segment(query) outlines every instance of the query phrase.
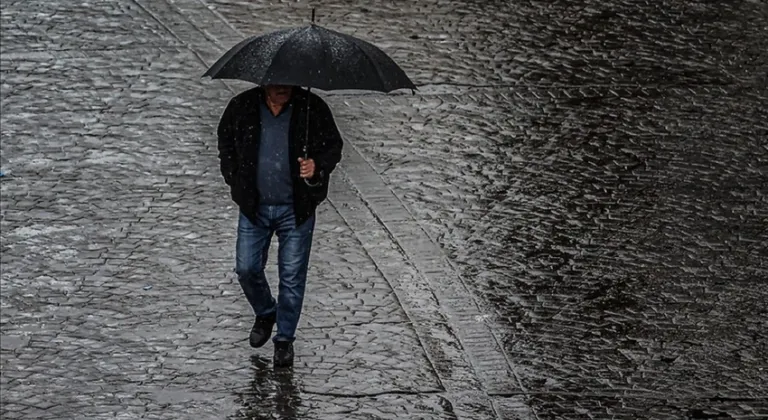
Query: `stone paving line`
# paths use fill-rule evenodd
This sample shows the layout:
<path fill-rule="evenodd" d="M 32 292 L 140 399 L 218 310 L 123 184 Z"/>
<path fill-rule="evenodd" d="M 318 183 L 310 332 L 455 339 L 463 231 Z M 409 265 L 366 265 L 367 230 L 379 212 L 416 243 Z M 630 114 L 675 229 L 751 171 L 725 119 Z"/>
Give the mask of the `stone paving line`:
<path fill-rule="evenodd" d="M 320 209 L 306 307 L 297 347 L 297 365 L 290 377 L 269 372 L 269 349 L 252 352 L 244 338 L 252 319 L 233 274 L 224 272 L 233 264 L 234 212 L 219 179 L 212 136 L 217 116 L 231 91 L 196 80 L 222 47 L 200 30 L 199 14 L 174 8 L 187 5 L 207 17 L 196 2 L 100 2 L 65 8 L 51 4 L 10 3 L 3 5 L 3 154 L 14 174 L 2 183 L 2 356 L 3 418 L 214 418 L 231 411 L 233 418 L 256 418 L 272 411 L 285 418 L 498 418 L 487 391 L 510 391 L 515 386 L 493 338 L 474 307 L 463 305 L 459 324 L 444 313 L 431 289 L 429 275 L 444 275 L 446 267 L 432 261 L 427 275 L 402 246 L 408 233 L 406 209 L 393 197 L 360 197 L 355 191 L 381 192 L 384 184 L 360 185 L 375 174 L 351 147 L 344 157 L 352 160 L 334 179 L 333 198 Z M 401 215 L 394 231 L 378 218 L 384 204 L 389 215 Z M 119 49 L 103 48 L 105 27 L 117 31 L 108 41 L 131 44 Z M 65 35 L 58 39 L 55 31 L 39 32 L 41 15 Z M 448 292 L 455 306 L 462 302 L 460 290 Z M 468 356 L 465 350 L 472 343 L 478 354 Z M 53 50 L 45 43 L 63 41 Z"/>

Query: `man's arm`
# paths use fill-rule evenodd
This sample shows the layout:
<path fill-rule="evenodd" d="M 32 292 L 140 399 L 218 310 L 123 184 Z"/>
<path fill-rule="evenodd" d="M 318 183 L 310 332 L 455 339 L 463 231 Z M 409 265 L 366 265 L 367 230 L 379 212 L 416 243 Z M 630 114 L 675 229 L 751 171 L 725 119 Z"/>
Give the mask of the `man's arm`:
<path fill-rule="evenodd" d="M 236 106 L 235 99 L 232 99 L 228 104 L 220 120 L 217 131 L 220 168 L 226 184 L 232 186 L 234 182 L 238 166 L 238 159 L 235 146 L 235 128 Z"/>
<path fill-rule="evenodd" d="M 313 106 L 316 111 L 315 116 L 317 124 L 315 128 L 316 132 L 315 137 L 317 139 L 314 143 L 311 157 L 315 163 L 315 173 L 311 181 L 316 182 L 323 181 L 335 168 L 340 161 L 342 156 L 343 141 L 335 122 L 331 111 L 327 104 L 322 100 L 318 100 Z"/>

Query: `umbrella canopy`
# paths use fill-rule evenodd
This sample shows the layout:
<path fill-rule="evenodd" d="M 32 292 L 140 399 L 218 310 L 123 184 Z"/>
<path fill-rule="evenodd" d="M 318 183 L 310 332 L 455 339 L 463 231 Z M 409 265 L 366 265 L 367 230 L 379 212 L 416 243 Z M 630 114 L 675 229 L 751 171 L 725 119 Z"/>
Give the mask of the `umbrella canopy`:
<path fill-rule="evenodd" d="M 323 90 L 360 89 L 387 92 L 403 88 L 416 89 L 415 85 L 395 62 L 376 46 L 360 39 L 312 24 L 306 27 L 282 30 L 244 40 L 225 53 L 204 75 L 216 79 L 235 79 L 248 81 L 261 85 L 289 85 L 316 88 Z"/>

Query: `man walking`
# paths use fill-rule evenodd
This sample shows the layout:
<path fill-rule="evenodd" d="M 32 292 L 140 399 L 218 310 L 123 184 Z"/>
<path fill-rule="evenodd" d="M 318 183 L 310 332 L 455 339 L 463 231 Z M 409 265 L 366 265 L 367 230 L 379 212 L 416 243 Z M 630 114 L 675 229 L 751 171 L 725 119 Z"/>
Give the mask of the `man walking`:
<path fill-rule="evenodd" d="M 240 208 L 236 248 L 236 271 L 241 286 L 256 316 L 249 338 L 251 347 L 260 348 L 271 338 L 273 327 L 277 323 L 277 332 L 274 338 L 274 366 L 281 367 L 293 365 L 293 343 L 302 308 L 315 219 L 315 208 L 327 197 L 329 176 L 341 159 L 342 141 L 329 107 L 321 98 L 302 89 L 288 86 L 265 86 L 249 90 L 234 97 L 226 107 L 218 127 L 218 148 L 222 174 L 234 201 Z M 278 237 L 278 257 L 279 287 L 277 300 L 273 296 L 264 272 L 272 235 Z M 305 159 L 304 146 L 308 152 Z"/>

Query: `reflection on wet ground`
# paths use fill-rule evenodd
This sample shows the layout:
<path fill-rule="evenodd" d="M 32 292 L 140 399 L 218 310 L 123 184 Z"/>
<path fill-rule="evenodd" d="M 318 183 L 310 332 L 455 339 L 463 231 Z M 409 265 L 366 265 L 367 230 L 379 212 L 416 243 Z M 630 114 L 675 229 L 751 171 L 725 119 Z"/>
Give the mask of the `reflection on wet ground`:
<path fill-rule="evenodd" d="M 485 81 L 510 82 L 511 86 L 468 89 L 447 93 L 436 87 L 424 87 L 420 97 L 346 99 L 348 107 L 341 107 L 356 144 L 461 269 L 462 276 L 495 316 L 507 352 L 531 395 L 531 403 L 543 418 L 564 414 L 690 416 L 764 413 L 768 343 L 766 336 L 768 239 L 768 121 L 766 79 L 768 14 L 764 3 L 740 2 L 729 7 L 695 2 L 638 3 L 634 2 L 531 2 L 524 5 L 496 3 L 473 11 L 505 22 L 451 41 L 464 53 L 489 57 Z M 515 79 L 497 78 L 497 68 L 514 68 Z M 481 58 L 469 66 L 483 67 Z"/>
<path fill-rule="evenodd" d="M 299 419 L 298 410 L 302 403 L 302 399 L 299 392 L 298 379 L 294 377 L 294 368 L 273 369 L 272 361 L 260 355 L 253 355 L 251 359 L 253 380 L 249 388 L 238 392 L 238 401 L 243 407 L 233 419 L 279 419 L 284 420 Z"/>
<path fill-rule="evenodd" d="M 734 89 L 686 88 L 662 89 L 591 88 L 588 107 L 573 99 L 585 94 L 578 89 L 525 89 L 378 101 L 356 122 L 362 133 L 378 124 L 397 126 L 396 131 L 365 137 L 363 152 L 375 156 L 381 172 L 460 267 L 465 281 L 479 294 L 502 328 L 507 351 L 531 389 L 572 393 L 541 404 L 544 411 L 557 408 L 548 404 L 584 404 L 582 394 L 652 394 L 659 398 L 696 398 L 701 395 L 759 398 L 766 387 L 765 377 L 767 341 L 763 333 L 766 314 L 766 211 L 765 137 L 760 137 L 750 116 L 768 96 Z M 487 102 L 483 110 L 465 117 L 462 106 L 474 97 Z M 403 124 L 385 117 L 409 112 L 412 123 Z M 432 111 L 441 107 L 441 117 Z"/>

